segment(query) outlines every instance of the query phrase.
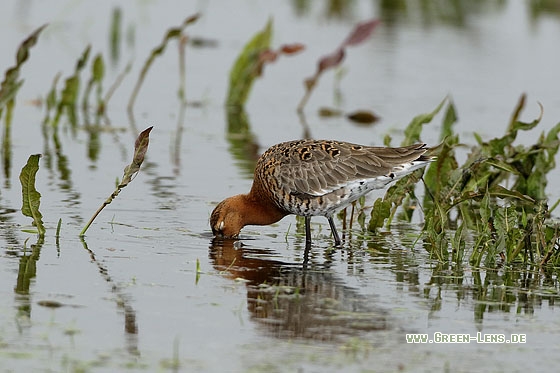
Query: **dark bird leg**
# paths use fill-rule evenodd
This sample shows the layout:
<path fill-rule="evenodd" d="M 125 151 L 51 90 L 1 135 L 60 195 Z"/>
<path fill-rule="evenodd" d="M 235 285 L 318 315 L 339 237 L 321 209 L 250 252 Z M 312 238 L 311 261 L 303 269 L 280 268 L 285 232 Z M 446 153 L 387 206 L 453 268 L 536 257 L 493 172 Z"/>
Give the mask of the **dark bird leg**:
<path fill-rule="evenodd" d="M 335 246 L 339 247 L 340 245 L 341 247 L 341 241 L 337 231 L 336 227 L 332 218 L 333 217 L 327 217 L 334 239 L 335 243 Z"/>
<path fill-rule="evenodd" d="M 306 270 L 309 262 L 309 254 L 311 250 L 311 245 L 306 243 L 305 249 L 304 252 L 303 260 L 302 265 L 303 263 L 303 269 Z"/>
<path fill-rule="evenodd" d="M 311 232 L 310 225 L 311 217 L 309 216 L 305 216 L 305 224 L 306 242 L 306 249 L 311 247 Z"/>

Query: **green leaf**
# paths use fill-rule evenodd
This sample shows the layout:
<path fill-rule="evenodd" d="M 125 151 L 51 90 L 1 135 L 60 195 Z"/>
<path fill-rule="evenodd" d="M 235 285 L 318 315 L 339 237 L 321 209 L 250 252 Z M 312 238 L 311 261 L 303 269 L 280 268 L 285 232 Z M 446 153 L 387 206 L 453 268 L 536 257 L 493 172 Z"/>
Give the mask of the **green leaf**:
<path fill-rule="evenodd" d="M 424 169 L 418 169 L 402 178 L 392 185 L 387 191 L 383 199 L 391 206 L 391 212 L 388 217 L 389 219 L 387 223 L 388 227 L 391 223 L 393 218 L 399 207 L 403 205 L 403 201 L 407 195 L 414 193 L 415 186 L 422 176 L 424 172 Z M 412 218 L 412 212 L 415 210 L 408 210 L 406 219 L 409 220 Z"/>
<path fill-rule="evenodd" d="M 439 148 L 436 160 L 429 165 L 424 175 L 424 179 L 429 189 L 438 196 L 442 190 L 449 188 L 455 181 L 450 177 L 455 174 L 452 172 L 458 168 L 458 163 L 455 156 L 454 148 L 459 142 L 458 135 L 453 135 L 453 126 L 457 120 L 456 112 L 453 103 L 450 99 L 443 121 L 440 139 L 443 142 L 435 148 Z M 429 194 L 425 194 L 424 202 L 427 202 L 430 197 Z"/>
<path fill-rule="evenodd" d="M 539 102 L 539 106 L 541 110 L 539 116 L 531 122 L 523 122 L 519 120 L 519 116 L 524 108 L 526 99 L 526 95 L 524 93 L 520 98 L 514 111 L 505 135 L 503 137 L 490 140 L 487 144 L 482 144 L 486 154 L 490 156 L 502 155 L 507 156 L 508 152 L 516 138 L 519 130 L 530 130 L 540 123 L 543 113 L 543 107 Z"/>
<path fill-rule="evenodd" d="M 122 18 L 122 11 L 120 7 L 115 7 L 112 13 L 110 29 L 109 36 L 110 34 L 110 54 L 111 60 L 115 63 L 119 60 L 119 50 L 121 38 Z"/>
<path fill-rule="evenodd" d="M 91 49 L 91 45 L 88 45 L 78 60 L 76 64 L 75 72 L 76 74 L 80 72 L 86 65 L 89 58 L 89 56 Z"/>
<path fill-rule="evenodd" d="M 101 83 L 103 79 L 104 75 L 105 68 L 103 58 L 101 54 L 99 52 L 94 59 L 92 69 L 92 74 L 93 80 L 97 82 L 97 83 Z"/>
<path fill-rule="evenodd" d="M 463 252 L 465 247 L 465 239 L 464 241 L 465 232 L 464 234 L 465 226 L 464 222 L 459 225 L 459 226 L 455 232 L 455 233 L 452 240 L 452 246 L 453 250 L 457 253 L 457 257 L 458 259 L 462 259 Z"/>
<path fill-rule="evenodd" d="M 36 174 L 39 168 L 39 162 L 40 154 L 31 155 L 28 160 L 26 165 L 22 169 L 19 178 L 22 185 L 22 213 L 26 216 L 33 218 L 34 224 L 37 228 L 40 237 L 44 236 L 45 230 L 42 220 L 42 216 L 39 210 L 41 194 L 35 189 L 35 180 Z"/>
<path fill-rule="evenodd" d="M 432 112 L 415 116 L 404 131 L 405 138 L 400 146 L 403 146 L 411 145 L 420 141 L 420 137 L 422 130 L 422 126 L 432 121 L 433 117 L 438 114 L 441 109 L 447 100 L 446 96 L 441 102 Z"/>
<path fill-rule="evenodd" d="M 500 185 L 493 185 L 488 191 L 491 196 L 501 198 L 510 198 L 532 204 L 536 203 L 534 199 L 527 195 L 522 194 L 517 191 L 507 189 Z"/>
<path fill-rule="evenodd" d="M 38 28 L 25 39 L 19 47 L 16 56 L 16 65 L 6 71 L 4 79 L 0 85 L 0 114 L 7 102 L 12 101 L 23 83 L 22 79 L 18 81 L 21 65 L 28 59 L 30 48 L 35 45 L 41 32 L 47 26 L 45 25 Z"/>
<path fill-rule="evenodd" d="M 454 136 L 453 135 L 453 126 L 457 121 L 458 117 L 457 116 L 455 107 L 452 100 L 450 99 L 443 119 L 442 128 L 440 136 L 440 141 L 443 141 L 448 138 L 459 138 Z M 449 145 L 454 145 L 459 141 L 451 143 L 450 141 L 447 141 Z"/>
<path fill-rule="evenodd" d="M 245 46 L 236 60 L 231 70 L 228 94 L 227 105 L 231 107 L 243 107 L 246 102 L 255 79 L 260 75 L 262 67 L 262 63 L 260 59 L 261 54 L 270 48 L 272 33 L 272 19 L 269 19 L 264 29 L 256 33 L 250 41 Z"/>
<path fill-rule="evenodd" d="M 529 130 L 535 127 L 541 121 L 543 113 L 543 107 L 539 102 L 538 104 L 540 108 L 540 113 L 538 117 L 534 120 L 530 122 L 523 122 L 519 120 L 520 115 L 525 106 L 526 96 L 525 94 L 522 94 L 515 109 L 511 119 L 510 124 L 508 128 L 508 133 L 515 134 L 516 136 L 517 131 L 522 130 Z"/>
<path fill-rule="evenodd" d="M 88 45 L 84 50 L 76 64 L 74 74 L 70 76 L 65 80 L 65 84 L 60 96 L 60 101 L 57 103 L 55 116 L 52 121 L 51 125 L 56 128 L 63 113 L 65 112 L 73 129 L 77 128 L 77 121 L 76 106 L 80 89 L 80 74 L 83 68 L 85 67 L 88 60 L 91 47 Z M 49 116 L 47 112 L 47 118 Z"/>
<path fill-rule="evenodd" d="M 97 96 L 98 105 L 102 105 L 101 98 L 101 86 L 104 75 L 105 68 L 103 58 L 100 53 L 95 56 L 91 68 L 91 76 L 87 84 L 83 94 L 82 107 L 85 113 L 89 105 L 89 100 L 90 94 L 94 84 L 97 84 Z"/>
<path fill-rule="evenodd" d="M 493 158 L 489 158 L 485 160 L 485 163 L 497 168 L 503 171 L 511 173 L 517 175 L 519 175 L 519 171 L 510 164 L 499 159 Z"/>
<path fill-rule="evenodd" d="M 372 232 L 376 232 L 379 228 L 383 227 L 385 219 L 389 217 L 391 213 L 391 203 L 380 198 L 378 198 L 374 203 L 373 208 L 371 212 L 371 218 L 368 225 L 368 230 Z"/>
<path fill-rule="evenodd" d="M 60 105 L 65 106 L 72 106 L 76 103 L 79 93 L 79 89 L 80 81 L 78 76 L 74 75 L 66 79 L 64 88 L 61 94 L 61 98 Z"/>
<path fill-rule="evenodd" d="M 182 24 L 178 27 L 169 29 L 161 43 L 151 51 L 150 55 L 144 64 L 140 72 L 139 76 L 128 103 L 128 111 L 132 112 L 135 101 L 145 78 L 156 57 L 162 55 L 166 48 L 166 47 L 171 40 L 178 38 L 182 35 L 184 29 L 189 25 L 197 21 L 200 16 L 199 14 L 194 14 L 184 20 Z"/>

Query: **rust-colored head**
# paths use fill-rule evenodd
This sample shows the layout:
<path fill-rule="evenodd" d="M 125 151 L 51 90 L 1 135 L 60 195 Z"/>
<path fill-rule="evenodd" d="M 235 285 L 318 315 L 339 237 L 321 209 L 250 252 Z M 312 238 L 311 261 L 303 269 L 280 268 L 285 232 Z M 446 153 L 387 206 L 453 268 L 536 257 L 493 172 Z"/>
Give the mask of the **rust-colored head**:
<path fill-rule="evenodd" d="M 213 211 L 210 218 L 210 224 L 214 235 L 229 238 L 236 238 L 239 234 L 241 229 L 246 225 L 266 225 L 274 223 L 283 218 L 288 212 L 280 210 L 272 204 L 265 202 L 268 200 L 261 198 L 256 198 L 252 191 L 248 194 L 242 194 L 230 197 L 219 203 Z"/>
<path fill-rule="evenodd" d="M 242 214 L 243 206 L 243 200 L 242 195 L 238 195 L 226 199 L 219 203 L 212 212 L 210 219 L 210 223 L 212 231 L 215 236 L 221 236 L 227 238 L 236 238 L 245 224 L 244 218 Z"/>

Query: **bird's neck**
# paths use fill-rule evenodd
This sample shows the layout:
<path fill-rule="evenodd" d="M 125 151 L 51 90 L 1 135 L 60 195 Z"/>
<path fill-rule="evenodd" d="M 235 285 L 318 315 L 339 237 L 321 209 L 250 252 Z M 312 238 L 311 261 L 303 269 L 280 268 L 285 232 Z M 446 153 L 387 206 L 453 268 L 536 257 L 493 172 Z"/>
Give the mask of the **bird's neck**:
<path fill-rule="evenodd" d="M 246 225 L 268 225 L 278 221 L 288 214 L 287 212 L 281 210 L 268 198 L 260 193 L 257 188 L 252 188 L 250 192 L 246 195 L 242 195 L 244 200 L 243 203 L 243 214 Z"/>

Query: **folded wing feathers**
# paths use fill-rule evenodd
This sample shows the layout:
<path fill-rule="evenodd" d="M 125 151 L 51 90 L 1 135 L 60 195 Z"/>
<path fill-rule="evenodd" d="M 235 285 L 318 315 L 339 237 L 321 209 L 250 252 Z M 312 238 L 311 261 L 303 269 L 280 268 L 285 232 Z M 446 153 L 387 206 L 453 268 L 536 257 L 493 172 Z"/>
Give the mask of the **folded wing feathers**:
<path fill-rule="evenodd" d="M 349 146 L 336 146 L 340 151 L 339 155 L 335 157 L 319 149 L 315 149 L 312 160 L 305 162 L 294 158 L 289 162 L 281 166 L 282 170 L 276 175 L 288 193 L 306 194 L 317 196 L 325 195 L 353 182 L 385 176 L 392 179 L 391 174 L 401 175 L 403 170 L 408 169 L 407 162 L 410 166 L 428 161 L 432 158 L 422 155 L 427 149 L 425 144 L 416 144 L 411 146 L 400 148 L 361 147 L 361 149 L 353 149 Z M 415 166 L 414 169 L 422 166 Z"/>

